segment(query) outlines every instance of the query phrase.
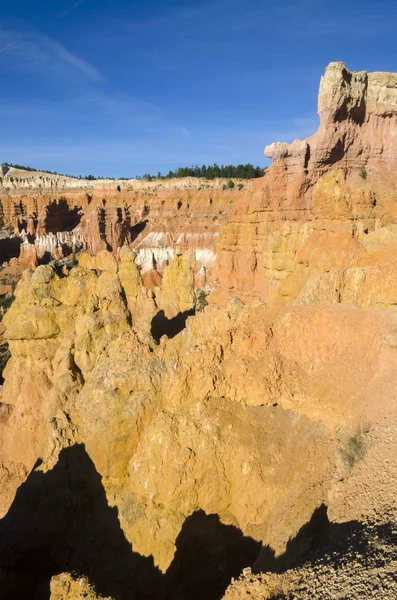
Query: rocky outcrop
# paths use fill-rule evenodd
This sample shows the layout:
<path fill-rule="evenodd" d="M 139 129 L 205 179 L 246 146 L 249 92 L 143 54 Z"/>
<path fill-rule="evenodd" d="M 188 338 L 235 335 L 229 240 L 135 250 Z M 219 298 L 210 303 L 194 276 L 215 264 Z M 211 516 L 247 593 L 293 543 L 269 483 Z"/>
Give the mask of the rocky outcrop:
<path fill-rule="evenodd" d="M 1 488 L 0 559 L 3 585 L 14 586 L 29 579 L 42 547 L 52 548 L 45 564 L 45 574 L 77 570 L 99 586 L 98 593 L 111 597 L 122 586 L 131 598 L 151 582 L 153 599 L 168 589 L 169 598 L 182 594 L 199 599 L 205 580 L 218 598 L 247 562 L 264 570 L 281 554 L 320 505 L 327 504 L 329 519 L 336 522 L 394 503 L 395 441 L 390 435 L 396 415 L 392 384 L 397 372 L 394 313 L 339 306 L 298 306 L 283 310 L 269 310 L 264 306 L 248 309 L 236 298 L 225 310 L 209 308 L 187 322 L 182 333 L 157 345 L 143 323 L 141 308 L 147 300 L 151 312 L 154 300 L 143 287 L 130 248 L 120 252 L 120 264 L 106 250 L 93 258 L 86 254 L 68 276 L 60 277 L 48 266 L 25 272 L 16 291 L 16 299 L 5 319 L 12 358 L 6 368 L 0 425 L 1 447 Z M 187 258 L 178 260 L 167 278 L 181 286 L 181 267 Z M 109 532 L 117 529 L 106 552 L 102 526 L 109 518 Z M 47 512 L 53 494 L 71 499 Z M 69 510 L 77 504 L 80 508 L 71 530 Z M 111 556 L 120 556 L 119 544 L 125 558 L 111 563 Z M 215 558 L 202 562 L 210 547 Z M 31 517 L 32 502 L 41 508 Z M 103 565 L 109 564 L 105 587 Z M 36 574 L 39 581 L 45 575 L 38 567 Z"/>
<path fill-rule="evenodd" d="M 376 166 L 382 163 L 385 170 L 392 169 L 392 163 L 397 160 L 396 150 L 393 140 L 397 123 L 397 74 L 385 73 L 350 72 L 341 62 L 330 63 L 320 83 L 318 109 L 320 124 L 318 133 L 304 141 L 296 140 L 290 145 L 279 142 L 265 148 L 265 155 L 275 161 L 284 160 L 289 167 L 292 175 L 294 165 L 300 164 L 296 171 L 303 175 L 301 164 L 308 171 L 308 175 L 318 177 L 323 169 L 328 170 L 333 165 L 337 163 L 351 169 Z"/>
<path fill-rule="evenodd" d="M 94 588 L 86 577 L 73 577 L 70 573 L 65 573 L 51 578 L 50 589 L 51 595 L 49 600 L 80 600 L 83 598 L 87 600 L 113 600 L 113 598 L 100 596 L 96 593 Z"/>
<path fill-rule="evenodd" d="M 77 232 L 59 232 L 56 234 L 51 233 L 35 236 L 33 242 L 29 242 L 30 236 L 22 231 L 20 237 L 21 242 L 19 253 L 19 263 L 22 268 L 34 268 L 39 264 L 47 263 L 53 260 L 59 260 L 67 256 L 75 254 L 82 251 L 86 246 L 85 238 L 84 234 Z"/>
<path fill-rule="evenodd" d="M 87 180 L 71 177 L 36 171 L 29 171 L 13 167 L 2 166 L 0 173 L 0 184 L 2 188 L 6 190 L 33 189 L 48 189 L 83 188 L 92 188 L 92 182 Z"/>
<path fill-rule="evenodd" d="M 83 232 L 86 248 L 95 254 L 102 250 L 116 251 L 125 244 L 129 244 L 132 240 L 131 233 L 131 219 L 128 207 L 110 207 L 94 208 L 87 211 L 81 222 L 80 229 Z"/>
<path fill-rule="evenodd" d="M 177 255 L 169 264 L 165 269 L 162 281 L 162 289 L 158 292 L 157 296 L 159 304 L 164 312 L 166 318 L 171 319 L 177 316 L 180 312 L 184 313 L 192 310 L 195 305 L 195 280 L 194 275 L 196 267 L 195 256 L 192 251 L 188 251 L 181 255 Z"/>
<path fill-rule="evenodd" d="M 397 296 L 393 285 L 379 286 L 380 280 L 391 281 L 395 279 L 396 214 L 395 205 L 397 194 L 395 173 L 397 161 L 394 139 L 397 126 L 397 75 L 385 73 L 352 73 L 341 63 L 330 63 L 321 81 L 318 106 L 320 121 L 318 133 L 304 141 L 296 140 L 291 144 L 277 143 L 267 147 L 264 153 L 274 161 L 263 179 L 254 183 L 251 195 L 242 199 L 229 223 L 221 229 L 217 245 L 219 288 L 212 297 L 213 302 L 223 304 L 233 293 L 250 303 L 260 300 L 272 306 L 288 303 L 347 302 L 368 306 L 389 306 L 395 304 Z"/>
<path fill-rule="evenodd" d="M 6 366 L 0 408 L 0 600 L 25 600 L 37 594 L 124 598 L 218 600 L 244 567 L 267 574 L 251 581 L 249 571 L 226 592 L 230 598 L 249 593 L 292 592 L 295 584 L 306 592 L 303 576 L 274 579 L 268 573 L 293 568 L 337 539 L 332 535 L 396 511 L 397 440 L 396 436 L 397 316 L 390 307 L 396 303 L 396 234 L 392 146 L 387 137 L 394 124 L 393 75 L 351 74 L 339 63 L 330 65 L 320 86 L 320 132 L 308 140 L 269 148 L 275 162 L 263 180 L 253 184 L 250 195 L 241 191 L 197 190 L 113 190 L 65 194 L 66 215 L 84 213 L 78 226 L 91 233 L 97 253 L 83 252 L 73 268 L 48 265 L 24 272 L 4 321 L 11 357 Z M 207 306 L 195 315 L 195 287 L 213 287 L 215 252 L 220 284 L 211 297 L 225 308 Z M 27 218 L 22 205 L 27 235 L 42 235 L 33 213 L 51 215 L 45 202 Z M 324 572 L 315 566 L 316 578 Z M 236 214 L 228 219 L 235 202 Z"/>

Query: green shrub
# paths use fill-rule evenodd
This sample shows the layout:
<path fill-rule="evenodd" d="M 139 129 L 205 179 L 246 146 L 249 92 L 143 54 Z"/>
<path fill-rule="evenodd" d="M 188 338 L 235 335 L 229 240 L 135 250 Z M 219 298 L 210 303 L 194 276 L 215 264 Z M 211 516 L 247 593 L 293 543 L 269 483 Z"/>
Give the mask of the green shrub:
<path fill-rule="evenodd" d="M 365 447 L 361 432 L 355 435 L 348 438 L 343 448 L 342 447 L 339 451 L 346 465 L 351 469 L 353 468 L 355 464 L 363 459 L 365 455 Z"/>
<path fill-rule="evenodd" d="M 11 306 L 14 300 L 15 300 L 15 295 L 10 295 L 12 296 L 4 296 L 0 297 L 0 309 L 1 307 L 0 316 L 0 321 L 1 319 L 1 313 L 5 313 Z"/>
<path fill-rule="evenodd" d="M 362 167 L 360 173 L 360 175 L 364 180 L 367 179 L 367 172 L 365 167 Z"/>
<path fill-rule="evenodd" d="M 197 313 L 203 311 L 206 306 L 208 305 L 207 299 L 208 293 L 201 289 L 197 297 L 196 309 Z"/>

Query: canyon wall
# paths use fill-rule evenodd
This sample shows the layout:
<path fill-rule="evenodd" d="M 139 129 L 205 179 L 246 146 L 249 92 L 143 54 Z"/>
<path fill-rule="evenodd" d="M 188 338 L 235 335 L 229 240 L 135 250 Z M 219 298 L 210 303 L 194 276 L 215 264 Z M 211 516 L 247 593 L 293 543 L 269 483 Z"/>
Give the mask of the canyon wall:
<path fill-rule="evenodd" d="M 10 169 L 2 179 L 1 197 L 3 221 L 18 237 L 23 230 L 36 248 L 24 245 L 24 264 L 29 265 L 35 252 L 38 263 L 49 254 L 53 259 L 71 251 L 72 246 L 35 237 L 70 232 L 79 238 L 74 243 L 76 250 L 87 249 L 94 253 L 106 248 L 116 254 L 119 247 L 127 243 L 136 249 L 138 265 L 142 273 L 160 273 L 172 258 L 188 249 L 194 250 L 196 260 L 197 288 L 216 289 L 209 300 L 216 305 L 224 305 L 233 294 L 249 303 L 262 302 L 274 306 L 290 303 L 345 302 L 378 307 L 394 304 L 397 292 L 391 271 L 396 243 L 395 175 L 396 155 L 393 141 L 396 128 L 396 75 L 384 73 L 352 73 L 341 63 L 330 63 L 321 81 L 318 104 L 320 125 L 316 134 L 304 141 L 296 140 L 291 144 L 278 142 L 266 148 L 265 154 L 274 161 L 262 179 L 244 183 L 243 190 L 222 191 L 222 181 L 167 180 L 150 182 L 101 180 L 92 182 Z M 374 292 L 380 277 L 387 277 L 389 284 Z"/>
<path fill-rule="evenodd" d="M 193 189 L 120 190 L 66 191 L 53 204 L 29 194 L 24 199 L 8 194 L 2 204 L 5 217 L 38 239 L 61 214 L 79 221 L 67 233 L 76 236 L 81 228 L 87 248 L 68 269 L 53 263 L 24 271 L 4 321 L 11 357 L 5 368 L 0 410 L 0 600 L 74 597 L 83 594 L 93 598 L 219 600 L 245 567 L 262 574 L 295 567 L 314 550 L 320 551 L 338 531 L 345 534 L 381 518 L 384 526 L 397 521 L 397 407 L 395 390 L 397 381 L 396 248 L 394 136 L 396 75 L 351 73 L 340 63 L 331 63 L 321 81 L 319 102 L 320 130 L 311 138 L 288 145 L 277 143 L 265 151 L 274 161 L 266 175 L 247 190 Z M 231 598 L 254 592 L 265 598 L 266 577 L 247 581 L 245 576 L 226 593 Z M 196 287 L 212 287 L 211 304 L 196 312 Z M 290 592 L 289 581 L 275 583 Z"/>
<path fill-rule="evenodd" d="M 149 182 L 137 180 L 127 181 L 94 181 L 87 187 L 79 187 L 82 180 L 73 180 L 75 188 L 71 185 L 63 187 L 62 177 L 58 181 L 50 190 L 32 186 L 39 181 L 32 174 L 27 172 L 27 178 L 31 185 L 30 189 L 0 187 L 0 200 L 3 225 L 13 232 L 16 248 L 14 256 L 18 256 L 17 240 L 29 242 L 30 246 L 25 245 L 21 251 L 22 262 L 26 265 L 32 265 L 31 257 L 35 254 L 38 263 L 45 261 L 45 257 L 50 256 L 54 259 L 70 254 L 73 243 L 77 251 L 84 249 L 95 254 L 104 249 L 110 250 L 116 255 L 119 248 L 127 243 L 137 250 L 137 261 L 142 273 L 154 271 L 160 274 L 171 259 L 187 250 L 193 250 L 196 258 L 198 287 L 212 286 L 216 255 L 215 245 L 220 226 L 226 223 L 238 196 L 251 188 L 251 181 L 242 182 L 243 189 L 222 190 L 225 182 L 221 180 L 210 181 L 189 179 Z M 56 244 L 50 234 L 68 238 L 73 237 L 72 245 L 58 240 Z"/>

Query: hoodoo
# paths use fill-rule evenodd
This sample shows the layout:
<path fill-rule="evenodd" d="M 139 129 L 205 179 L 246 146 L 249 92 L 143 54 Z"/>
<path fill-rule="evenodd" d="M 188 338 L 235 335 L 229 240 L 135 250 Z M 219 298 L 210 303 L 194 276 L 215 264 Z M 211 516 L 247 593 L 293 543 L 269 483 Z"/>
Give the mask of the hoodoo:
<path fill-rule="evenodd" d="M 316 134 L 304 141 L 296 140 L 291 144 L 278 142 L 266 148 L 264 153 L 274 161 L 263 179 L 256 181 L 250 194 L 239 200 L 235 213 L 222 229 L 217 243 L 219 287 L 212 296 L 213 303 L 223 304 L 231 294 L 237 295 L 248 303 L 262 301 L 271 306 L 293 303 L 347 302 L 359 305 L 380 307 L 394 305 L 397 300 L 395 251 L 396 243 L 397 152 L 395 142 L 397 127 L 397 75 L 388 73 L 349 72 L 342 62 L 330 64 L 321 80 L 318 103 L 320 125 Z"/>

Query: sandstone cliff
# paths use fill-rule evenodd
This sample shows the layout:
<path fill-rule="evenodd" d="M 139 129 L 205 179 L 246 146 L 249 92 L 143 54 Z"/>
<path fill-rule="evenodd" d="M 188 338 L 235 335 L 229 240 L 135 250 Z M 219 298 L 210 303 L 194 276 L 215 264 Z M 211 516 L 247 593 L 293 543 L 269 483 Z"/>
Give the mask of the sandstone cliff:
<path fill-rule="evenodd" d="M 57 183 L 48 188 L 41 185 L 37 174 L 26 172 L 25 180 L 30 181 L 28 191 L 15 180 L 15 188 L 0 185 L 0 220 L 14 235 L 7 240 L 0 240 L 0 257 L 7 261 L 12 256 L 19 257 L 22 266 L 26 267 L 44 263 L 82 250 L 87 250 L 95 254 L 104 249 L 112 251 L 115 255 L 121 246 L 129 244 L 136 249 L 138 265 L 142 274 L 154 272 L 161 274 L 165 266 L 177 255 L 189 249 L 195 253 L 198 287 L 213 286 L 216 257 L 215 245 L 220 226 L 226 222 L 233 209 L 236 198 L 250 189 L 251 181 L 242 182 L 243 190 L 222 190 L 223 180 L 208 181 L 187 179 L 150 182 L 137 180 L 125 181 L 101 181 L 68 180 L 68 185 L 63 185 L 65 179 L 50 176 Z"/>
<path fill-rule="evenodd" d="M 276 579 L 268 573 L 299 567 L 305 559 L 321 558 L 346 531 L 362 532 L 365 525 L 388 527 L 395 517 L 397 490 L 397 401 L 397 314 L 391 308 L 396 302 L 395 160 L 393 150 L 395 76 L 385 74 L 349 73 L 341 63 L 332 63 L 320 84 L 320 130 L 313 138 L 267 149 L 275 161 L 268 173 L 247 192 L 211 190 L 157 190 L 151 198 L 146 191 L 97 191 L 88 197 L 80 190 L 37 206 L 38 221 L 26 220 L 25 204 L 18 214 L 28 234 L 38 236 L 41 224 L 75 216 L 98 252 L 82 252 L 76 266 L 45 265 L 25 270 L 15 292 L 15 300 L 4 319 L 11 355 L 5 370 L 0 417 L 0 600 L 76 597 L 218 600 L 246 566 L 262 574 L 252 579 L 249 571 L 226 592 L 229 599 L 257 594 L 307 592 L 305 569 Z M 195 314 L 195 288 L 218 284 L 212 269 L 217 262 L 219 284 L 211 296 L 214 304 Z M 320 563 L 313 562 L 317 579 L 327 582 Z M 126 228 L 134 237 L 130 244 L 121 244 Z M 11 193 L 3 206 L 14 207 Z M 216 262 L 214 241 L 219 231 Z M 386 580 L 388 594 L 395 582 Z M 32 194 L 25 203 L 39 202 Z"/>
<path fill-rule="evenodd" d="M 300 306 L 271 311 L 264 306 L 248 309 L 238 300 L 231 301 L 226 310 L 209 308 L 187 321 L 187 328 L 174 338 L 155 343 L 138 307 L 147 304 L 151 316 L 154 300 L 142 286 L 129 250 L 124 250 L 119 265 L 111 254 L 103 251 L 95 259 L 86 254 L 68 276 L 59 277 L 50 266 L 25 271 L 5 320 L 12 358 L 7 365 L 1 411 L 1 481 L 0 562 L 6 598 L 23 598 L 23 586 L 38 585 L 48 572 L 75 571 L 88 576 L 101 595 L 134 598 L 147 588 L 148 597 L 219 597 L 229 582 L 247 563 L 265 570 L 287 552 L 288 561 L 294 559 L 288 545 L 321 505 L 326 505 L 330 521 L 358 519 L 394 503 L 395 443 L 396 408 L 393 391 L 397 368 L 395 313 L 340 306 Z M 99 523 L 108 519 L 120 530 L 109 542 Z M 52 549 L 44 565 L 38 565 L 34 558 L 47 547 Z M 124 559 L 113 563 L 107 553 L 116 556 L 122 546 Z M 181 284 L 178 262 L 175 273 L 177 285 Z M 73 519 L 68 510 L 79 507 Z M 38 508 L 34 516 L 31 512 L 32 501 Z"/>
<path fill-rule="evenodd" d="M 396 235 L 396 170 L 397 158 L 394 140 L 397 123 L 397 75 L 385 73 L 352 73 L 341 63 L 330 63 L 320 84 L 318 107 L 320 123 L 318 133 L 304 141 L 296 140 L 291 144 L 277 142 L 266 148 L 265 154 L 274 160 L 265 177 L 253 184 L 252 192 L 241 200 L 228 224 L 221 229 L 217 244 L 219 288 L 211 298 L 214 303 L 224 303 L 232 293 L 249 302 L 264 301 L 270 306 L 292 303 L 348 302 L 360 305 L 381 307 L 395 304 L 397 296 L 395 259 Z"/>

